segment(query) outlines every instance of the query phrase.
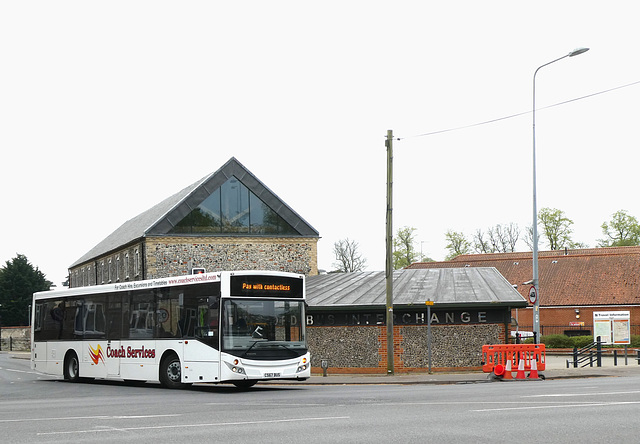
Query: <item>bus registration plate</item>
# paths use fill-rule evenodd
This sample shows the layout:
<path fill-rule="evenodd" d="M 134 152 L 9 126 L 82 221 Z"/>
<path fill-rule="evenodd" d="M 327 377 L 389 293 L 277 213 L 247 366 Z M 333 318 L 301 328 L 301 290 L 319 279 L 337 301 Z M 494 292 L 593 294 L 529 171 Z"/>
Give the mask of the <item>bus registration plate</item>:
<path fill-rule="evenodd" d="M 264 377 L 268 378 L 269 377 L 279 377 L 282 375 L 279 373 L 264 373 Z"/>

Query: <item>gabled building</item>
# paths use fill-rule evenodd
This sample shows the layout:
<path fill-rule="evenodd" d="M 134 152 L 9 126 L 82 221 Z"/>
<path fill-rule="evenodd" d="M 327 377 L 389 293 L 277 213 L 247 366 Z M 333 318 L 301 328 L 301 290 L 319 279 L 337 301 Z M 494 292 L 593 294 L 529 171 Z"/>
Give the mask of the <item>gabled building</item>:
<path fill-rule="evenodd" d="M 613 247 L 611 248 L 581 249 L 539 252 L 540 320 L 541 334 L 591 334 L 593 325 L 593 311 L 629 310 L 631 315 L 632 334 L 640 334 L 640 247 Z M 495 267 L 512 285 L 517 286 L 518 291 L 527 301 L 532 277 L 532 252 L 518 252 L 516 253 L 475 254 L 461 255 L 450 261 L 418 263 L 411 264 L 408 269 L 467 267 Z M 533 323 L 531 304 L 528 309 L 514 311 L 513 315 L 523 330 L 530 329 Z"/>
<path fill-rule="evenodd" d="M 203 268 L 208 271 L 250 269 L 288 271 L 312 275 L 317 274 L 317 245 L 319 233 L 238 161 L 233 157 L 221 168 L 126 222 L 71 265 L 69 269 L 70 286 L 74 287 L 157 278 L 190 273 L 194 269 Z"/>

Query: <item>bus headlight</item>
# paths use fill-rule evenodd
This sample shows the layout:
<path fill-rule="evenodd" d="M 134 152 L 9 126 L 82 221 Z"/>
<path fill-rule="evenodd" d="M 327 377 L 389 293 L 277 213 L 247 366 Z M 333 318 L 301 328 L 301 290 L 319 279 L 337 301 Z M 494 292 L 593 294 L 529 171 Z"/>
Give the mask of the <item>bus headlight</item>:
<path fill-rule="evenodd" d="M 306 370 L 307 368 L 307 364 L 304 364 L 300 365 L 297 369 L 297 371 L 298 373 Z"/>
<path fill-rule="evenodd" d="M 233 365 L 232 363 L 225 362 L 225 363 L 230 370 L 234 373 L 241 374 L 246 374 L 244 369 L 242 368 L 244 367 L 238 366 L 239 362 L 237 359 L 233 361 Z"/>

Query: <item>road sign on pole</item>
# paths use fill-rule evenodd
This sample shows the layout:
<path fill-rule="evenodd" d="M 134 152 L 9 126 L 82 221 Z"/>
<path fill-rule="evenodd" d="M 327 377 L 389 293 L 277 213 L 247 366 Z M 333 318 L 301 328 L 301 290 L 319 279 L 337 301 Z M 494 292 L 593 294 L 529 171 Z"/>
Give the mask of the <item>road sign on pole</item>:
<path fill-rule="evenodd" d="M 531 286 L 529 292 L 529 300 L 531 304 L 535 304 L 535 303 L 537 299 L 537 294 L 535 286 Z"/>

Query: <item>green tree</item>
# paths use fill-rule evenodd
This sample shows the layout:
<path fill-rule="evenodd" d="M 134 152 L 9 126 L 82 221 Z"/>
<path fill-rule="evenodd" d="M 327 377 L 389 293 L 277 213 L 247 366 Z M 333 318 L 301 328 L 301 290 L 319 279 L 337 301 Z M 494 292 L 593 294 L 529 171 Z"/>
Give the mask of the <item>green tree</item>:
<path fill-rule="evenodd" d="M 33 266 L 24 255 L 18 254 L 17 257 L 7 262 L 0 270 L 0 315 L 3 317 L 1 321 L 3 326 L 19 326 L 28 325 L 28 308 L 32 301 L 32 296 L 35 292 L 48 290 L 52 284 L 38 268 Z"/>
<path fill-rule="evenodd" d="M 547 208 L 542 208 L 538 214 L 538 221 L 541 226 L 542 236 L 545 237 L 549 245 L 550 250 L 558 250 L 566 247 L 571 248 L 585 245 L 575 243 L 571 238 L 573 221 L 567 217 L 563 211 L 557 209 Z"/>
<path fill-rule="evenodd" d="M 340 240 L 334 243 L 334 253 L 336 262 L 333 264 L 337 272 L 354 272 L 363 271 L 366 266 L 366 259 L 362 257 L 361 253 L 358 251 L 359 243 L 348 239 Z"/>
<path fill-rule="evenodd" d="M 467 254 L 471 253 L 471 244 L 466 238 L 463 233 L 450 230 L 448 230 L 445 236 L 447 243 L 446 247 L 449 253 L 445 259 L 447 260 L 451 260 L 457 256 L 463 254 Z"/>
<path fill-rule="evenodd" d="M 640 225 L 636 217 L 630 215 L 624 210 L 619 210 L 611 216 L 610 222 L 604 222 L 601 226 L 604 237 L 604 239 L 599 239 L 599 247 L 635 246 L 640 244 Z"/>
<path fill-rule="evenodd" d="M 396 235 L 393 240 L 393 266 L 394 270 L 403 268 L 421 259 L 415 249 L 414 244 L 414 233 L 416 229 L 412 227 L 403 227 L 397 231 Z"/>

